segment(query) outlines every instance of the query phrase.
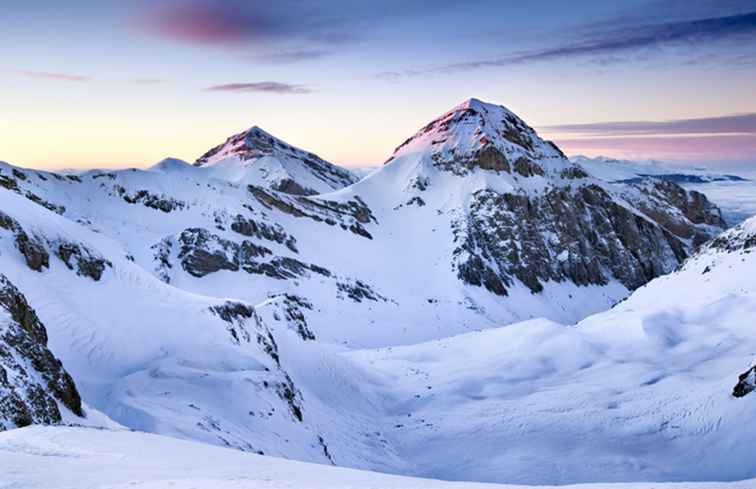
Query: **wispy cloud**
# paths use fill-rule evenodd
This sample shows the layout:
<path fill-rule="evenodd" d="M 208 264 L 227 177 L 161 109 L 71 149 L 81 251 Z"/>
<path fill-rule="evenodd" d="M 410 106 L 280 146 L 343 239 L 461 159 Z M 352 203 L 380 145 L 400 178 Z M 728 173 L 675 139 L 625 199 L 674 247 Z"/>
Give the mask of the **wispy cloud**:
<path fill-rule="evenodd" d="M 286 64 L 295 63 L 319 59 L 333 54 L 332 50 L 322 49 L 297 49 L 287 51 L 271 53 L 256 57 L 257 59 L 274 64 Z"/>
<path fill-rule="evenodd" d="M 50 72 L 26 70 L 17 70 L 18 74 L 26 77 L 54 81 L 77 82 L 91 81 L 91 77 L 82 75 L 59 72 Z"/>
<path fill-rule="evenodd" d="M 712 161 L 731 160 L 752 160 L 756 151 L 756 138 L 752 135 L 705 135 L 703 136 L 681 136 L 659 137 L 642 136 L 636 137 L 569 138 L 555 138 L 554 140 L 567 154 L 599 154 L 630 158 L 651 158 L 689 160 L 708 160 Z"/>
<path fill-rule="evenodd" d="M 544 48 L 518 52 L 493 58 L 471 60 L 422 69 L 407 70 L 390 74 L 379 74 L 385 78 L 437 73 L 449 73 L 522 64 L 543 61 L 549 61 L 578 58 L 587 58 L 604 64 L 620 62 L 629 54 L 647 49 L 661 48 L 671 46 L 697 46 L 719 41 L 746 39 L 750 40 L 756 38 L 756 11 L 726 16 L 628 26 L 608 30 L 603 28 L 596 32 L 588 26 L 582 39 Z"/>
<path fill-rule="evenodd" d="M 618 121 L 581 124 L 565 124 L 539 127 L 539 131 L 547 135 L 569 153 L 607 154 L 631 158 L 646 157 L 699 160 L 752 159 L 756 151 L 756 113 L 741 114 L 712 117 L 680 119 L 665 121 Z"/>
<path fill-rule="evenodd" d="M 260 82 L 234 83 L 216 85 L 206 88 L 207 91 L 236 92 L 256 92 L 282 94 L 303 94 L 312 93 L 311 89 L 303 85 L 299 85 L 268 81 Z"/>
<path fill-rule="evenodd" d="M 756 112 L 743 114 L 714 117 L 681 119 L 666 121 L 619 121 L 582 124 L 569 124 L 546 126 L 540 129 L 549 132 L 594 135 L 651 135 L 696 134 L 756 134 Z"/>

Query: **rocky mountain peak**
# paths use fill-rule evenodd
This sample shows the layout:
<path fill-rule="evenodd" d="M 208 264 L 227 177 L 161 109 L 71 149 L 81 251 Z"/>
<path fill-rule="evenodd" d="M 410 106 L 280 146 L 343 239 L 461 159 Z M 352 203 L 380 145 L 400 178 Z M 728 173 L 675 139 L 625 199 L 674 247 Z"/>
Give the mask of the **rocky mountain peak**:
<path fill-rule="evenodd" d="M 419 152 L 428 152 L 439 155 L 435 158 L 447 159 L 451 155 L 456 157 L 475 155 L 490 147 L 505 155 L 509 155 L 512 161 L 520 157 L 535 159 L 547 157 L 565 157 L 553 143 L 542 140 L 532 128 L 515 114 L 504 106 L 487 103 L 475 98 L 470 98 L 457 105 L 419 130 L 415 135 L 408 139 L 397 148 L 389 161 L 401 155 Z"/>
<path fill-rule="evenodd" d="M 316 156 L 294 147 L 275 137 L 257 126 L 253 126 L 249 129 L 231 136 L 223 143 L 211 149 L 195 161 L 195 166 L 201 166 L 208 165 L 226 158 L 235 156 L 243 160 L 248 160 L 259 157 L 272 155 L 278 152 L 305 154 L 317 158 Z"/>
<path fill-rule="evenodd" d="M 297 148 L 274 136 L 257 126 L 253 126 L 249 129 L 229 137 L 225 142 L 212 148 L 194 162 L 194 166 L 217 169 L 217 177 L 269 187 L 283 192 L 307 195 L 330 192 L 347 186 L 357 181 L 357 177 L 347 170 L 324 160 L 313 153 Z M 248 173 L 247 169 L 255 170 Z"/>

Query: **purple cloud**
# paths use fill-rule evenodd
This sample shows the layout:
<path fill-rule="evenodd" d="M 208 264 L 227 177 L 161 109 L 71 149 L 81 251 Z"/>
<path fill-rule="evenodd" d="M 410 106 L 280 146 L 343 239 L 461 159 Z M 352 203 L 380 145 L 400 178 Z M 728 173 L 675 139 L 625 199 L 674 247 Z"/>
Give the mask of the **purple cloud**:
<path fill-rule="evenodd" d="M 657 137 L 648 136 L 630 137 L 572 138 L 555 138 L 554 142 L 569 154 L 578 154 L 583 153 L 612 155 L 629 158 L 649 158 L 720 161 L 721 160 L 752 160 L 756 150 L 756 135 L 702 135 L 700 136 L 679 136 Z"/>
<path fill-rule="evenodd" d="M 553 132 L 598 135 L 649 135 L 656 134 L 660 135 L 683 134 L 756 134 L 756 113 L 748 113 L 744 114 L 714 117 L 683 119 L 657 122 L 653 121 L 621 121 L 580 124 L 569 124 L 548 126 L 542 127 L 544 131 Z"/>
<path fill-rule="evenodd" d="M 261 82 L 235 83 L 217 85 L 206 88 L 207 91 L 240 92 L 257 92 L 281 94 L 302 94 L 311 93 L 312 90 L 302 85 L 296 85 L 270 81 L 265 81 Z"/>
<path fill-rule="evenodd" d="M 483 59 L 454 63 L 421 70 L 408 70 L 400 73 L 405 76 L 434 73 L 449 73 L 487 68 L 492 68 L 542 61 L 549 61 L 584 57 L 615 62 L 624 60 L 620 55 L 647 49 L 678 45 L 704 45 L 710 42 L 756 38 L 756 11 L 726 16 L 631 26 L 590 34 L 591 29 L 582 29 L 588 33 L 583 40 L 564 43 L 558 46 L 516 53 L 491 59 Z M 742 44 L 739 49 L 749 49 L 749 44 Z"/>
<path fill-rule="evenodd" d="M 289 51 L 291 60 L 311 58 L 314 53 L 321 56 L 327 53 L 321 46 L 341 44 L 353 40 L 355 19 L 350 10 L 343 10 L 336 5 L 326 4 L 314 5 L 291 0 L 272 2 L 257 0 L 242 1 L 236 0 L 188 0 L 181 2 L 173 2 L 151 11 L 142 19 L 147 30 L 161 37 L 193 44 L 216 45 L 251 45 L 258 50 L 264 44 L 269 52 L 273 43 L 289 43 L 299 47 L 283 46 L 285 55 Z M 308 47 L 302 48 L 303 43 Z"/>

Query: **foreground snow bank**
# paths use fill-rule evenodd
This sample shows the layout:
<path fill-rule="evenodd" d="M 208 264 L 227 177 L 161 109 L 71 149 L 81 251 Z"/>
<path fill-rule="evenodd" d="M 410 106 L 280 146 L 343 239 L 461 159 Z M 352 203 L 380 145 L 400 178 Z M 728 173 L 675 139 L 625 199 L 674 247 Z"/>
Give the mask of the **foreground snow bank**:
<path fill-rule="evenodd" d="M 493 485 L 464 482 L 450 482 L 397 476 L 291 461 L 139 432 L 102 430 L 76 427 L 44 427 L 38 426 L 0 433 L 0 462 L 2 473 L 0 488 L 129 488 L 133 489 L 164 488 L 184 489 L 193 488 L 294 488 L 303 489 L 376 488 L 431 489 L 472 488 L 511 489 L 534 486 Z M 653 488 L 738 489 L 753 488 L 755 480 L 727 483 L 667 483 L 593 484 L 561 487 L 593 489 L 649 489 Z"/>

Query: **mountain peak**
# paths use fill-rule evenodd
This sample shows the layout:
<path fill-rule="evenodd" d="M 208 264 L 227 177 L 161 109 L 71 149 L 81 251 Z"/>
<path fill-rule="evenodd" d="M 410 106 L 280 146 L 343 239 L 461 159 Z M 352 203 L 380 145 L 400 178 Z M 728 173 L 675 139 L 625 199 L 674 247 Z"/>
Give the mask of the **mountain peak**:
<path fill-rule="evenodd" d="M 514 160 L 520 157 L 535 159 L 556 157 L 565 158 L 560 150 L 552 143 L 542 140 L 532 128 L 519 117 L 504 106 L 487 103 L 475 98 L 468 98 L 429 123 L 398 147 L 389 161 L 399 156 L 410 153 L 428 152 L 445 159 L 452 154 L 456 157 L 473 155 L 488 147 L 492 147 Z"/>
<path fill-rule="evenodd" d="M 197 159 L 194 164 L 196 166 L 203 166 L 211 164 L 226 158 L 235 156 L 243 160 L 247 160 L 258 157 L 269 155 L 279 150 L 286 152 L 295 152 L 315 156 L 311 154 L 294 147 L 277 138 L 256 125 L 246 130 L 231 136 L 223 143 L 214 147 Z"/>
<path fill-rule="evenodd" d="M 470 109 L 486 113 L 490 111 L 496 112 L 497 111 L 504 111 L 510 114 L 514 115 L 511 111 L 504 106 L 486 102 L 473 97 L 474 98 L 469 98 L 463 101 L 448 111 L 448 112 L 452 112 L 460 110 Z"/>
<path fill-rule="evenodd" d="M 212 148 L 195 161 L 194 166 L 210 169 L 215 177 L 233 181 L 265 186 L 288 193 L 303 194 L 325 193 L 340 189 L 357 181 L 356 177 L 347 170 L 327 162 L 313 153 L 297 148 L 274 136 L 256 125 L 244 131 L 231 136 L 223 143 Z"/>

